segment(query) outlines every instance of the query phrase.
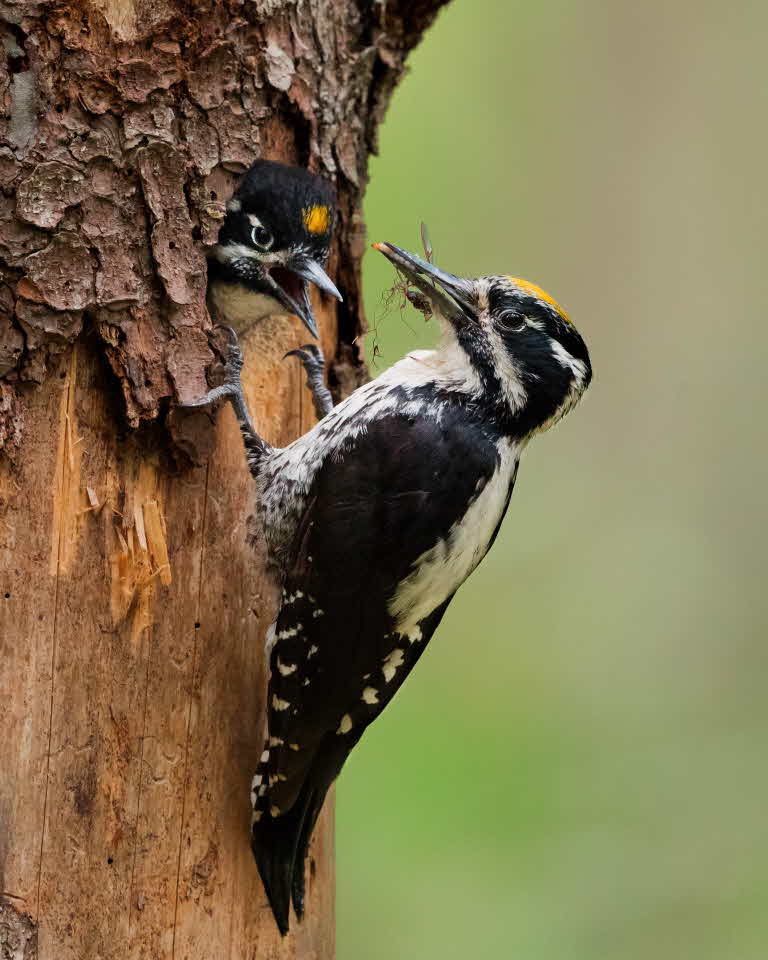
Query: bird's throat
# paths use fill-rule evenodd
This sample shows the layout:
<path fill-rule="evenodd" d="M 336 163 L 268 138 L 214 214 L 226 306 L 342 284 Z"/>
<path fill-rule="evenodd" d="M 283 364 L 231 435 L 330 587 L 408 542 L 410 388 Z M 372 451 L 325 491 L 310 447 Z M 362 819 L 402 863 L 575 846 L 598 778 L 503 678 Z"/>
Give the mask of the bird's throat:
<path fill-rule="evenodd" d="M 256 291 L 241 283 L 220 280 L 210 285 L 208 295 L 211 306 L 219 320 L 233 327 L 239 334 L 250 328 L 253 324 L 267 316 L 284 314 L 286 310 L 274 297 Z"/>

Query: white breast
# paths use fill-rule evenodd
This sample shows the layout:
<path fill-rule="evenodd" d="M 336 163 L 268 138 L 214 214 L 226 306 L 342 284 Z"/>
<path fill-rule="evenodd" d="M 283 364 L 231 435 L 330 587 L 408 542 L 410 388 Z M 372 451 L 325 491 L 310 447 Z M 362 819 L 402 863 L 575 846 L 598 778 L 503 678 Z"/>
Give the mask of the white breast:
<path fill-rule="evenodd" d="M 517 445 L 505 438 L 498 442 L 500 461 L 498 469 L 462 517 L 454 524 L 446 538 L 440 540 L 417 560 L 413 571 L 399 586 L 389 605 L 390 614 L 396 619 L 398 631 L 414 640 L 420 637 L 417 624 L 456 591 L 472 572 L 486 553 L 492 536 L 503 514 L 520 451 Z"/>

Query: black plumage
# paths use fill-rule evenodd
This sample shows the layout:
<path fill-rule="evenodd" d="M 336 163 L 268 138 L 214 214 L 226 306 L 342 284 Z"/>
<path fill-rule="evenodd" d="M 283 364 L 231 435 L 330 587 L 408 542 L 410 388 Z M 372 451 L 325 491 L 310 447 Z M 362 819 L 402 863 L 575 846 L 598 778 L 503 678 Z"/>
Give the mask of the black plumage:
<path fill-rule="evenodd" d="M 444 329 L 445 342 L 439 349 L 410 355 L 331 410 L 312 431 L 280 451 L 267 446 L 254 432 L 239 384 L 236 339 L 225 385 L 208 396 L 230 395 L 242 429 L 269 554 L 283 587 L 271 648 L 267 742 L 251 788 L 254 811 L 252 847 L 280 932 L 288 931 L 291 901 L 300 918 L 304 909 L 304 862 L 315 823 L 328 789 L 367 727 L 389 703 L 421 655 L 455 593 L 492 546 L 511 498 L 521 453 L 531 436 L 560 419 L 577 402 L 592 378 L 586 347 L 563 311 L 538 287 L 509 277 L 458 278 L 390 245 L 379 247 L 430 302 Z"/>
<path fill-rule="evenodd" d="M 419 557 L 447 535 L 493 474 L 499 458 L 483 424 L 461 416 L 461 426 L 451 417 L 441 422 L 395 415 L 377 420 L 337 458 L 327 458 L 316 474 L 292 550 L 293 562 L 285 577 L 284 598 L 299 597 L 283 604 L 275 627 L 277 640 L 270 656 L 269 735 L 284 742 L 269 748 L 269 759 L 258 769 L 266 783 L 275 772 L 286 778 L 272 784 L 257 806 L 267 815 L 254 825 L 254 849 L 264 875 L 269 877 L 268 893 L 281 926 L 286 925 L 289 893 L 303 890 L 304 852 L 296 842 L 298 823 L 286 832 L 270 814 L 271 807 L 294 812 L 307 823 L 301 834 L 307 839 L 326 792 L 365 729 L 384 710 L 423 650 L 449 601 L 420 625 L 422 635 L 416 642 L 400 635 L 388 606 L 399 584 L 408 576 Z M 381 668 L 388 655 L 402 649 L 404 659 L 388 682 Z M 361 696 L 366 687 L 377 691 L 376 702 L 366 703 Z M 350 731 L 338 733 L 341 718 L 350 716 Z M 300 914 L 302 895 L 298 892 L 293 903 Z M 290 706 L 276 710 L 273 699 Z"/>

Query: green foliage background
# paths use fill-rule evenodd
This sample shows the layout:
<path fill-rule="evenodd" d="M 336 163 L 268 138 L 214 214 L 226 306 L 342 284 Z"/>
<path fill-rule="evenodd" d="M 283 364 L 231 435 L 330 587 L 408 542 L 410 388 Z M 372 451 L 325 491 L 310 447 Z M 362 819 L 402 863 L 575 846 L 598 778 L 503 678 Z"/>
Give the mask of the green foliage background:
<path fill-rule="evenodd" d="M 591 346 L 596 379 L 582 407 L 527 451 L 504 529 L 491 555 L 460 593 L 417 671 L 347 764 L 338 788 L 339 960 L 511 957 L 538 960 L 682 960 L 763 960 L 768 954 L 767 612 L 765 511 L 766 251 L 766 7 L 753 2 L 555 0 L 455 0 L 415 54 L 384 126 L 367 199 L 369 237 L 419 249 L 419 221 L 429 223 L 437 264 L 468 275 L 506 271 L 536 281 L 563 303 Z M 365 264 L 368 311 L 381 367 L 434 338 L 418 313 L 384 307 L 380 295 L 394 280 L 385 260 L 371 251 Z"/>

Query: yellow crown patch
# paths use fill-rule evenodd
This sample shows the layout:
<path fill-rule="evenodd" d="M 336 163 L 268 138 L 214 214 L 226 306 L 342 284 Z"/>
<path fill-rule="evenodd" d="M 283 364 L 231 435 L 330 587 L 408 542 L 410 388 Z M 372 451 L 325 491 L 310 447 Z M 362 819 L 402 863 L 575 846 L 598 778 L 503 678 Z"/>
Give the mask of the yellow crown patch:
<path fill-rule="evenodd" d="M 551 296 L 535 284 L 520 278 L 510 276 L 507 278 L 521 290 L 547 303 L 553 307 L 564 321 L 571 323 L 570 317 Z"/>
<path fill-rule="evenodd" d="M 331 210 L 326 206 L 318 205 L 314 205 L 303 210 L 302 215 L 303 223 L 308 232 L 315 234 L 322 234 L 327 233 L 330 227 L 331 219 Z"/>

